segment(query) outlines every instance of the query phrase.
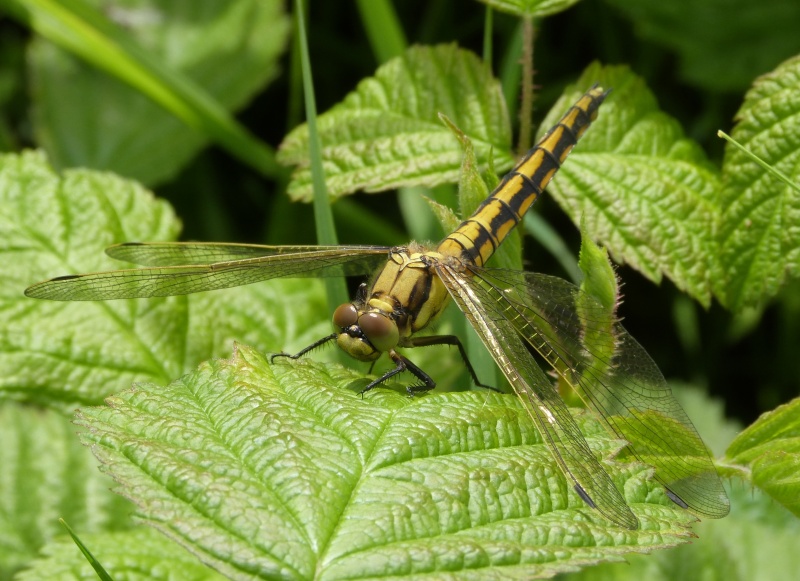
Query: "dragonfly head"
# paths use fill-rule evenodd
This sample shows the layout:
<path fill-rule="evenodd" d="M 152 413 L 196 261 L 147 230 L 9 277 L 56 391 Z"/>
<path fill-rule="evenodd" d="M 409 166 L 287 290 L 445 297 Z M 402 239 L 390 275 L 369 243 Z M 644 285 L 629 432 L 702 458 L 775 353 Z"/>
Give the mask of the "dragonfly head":
<path fill-rule="evenodd" d="M 372 361 L 376 359 L 384 352 L 392 349 L 399 343 L 399 332 L 396 322 L 384 313 L 379 311 L 365 311 L 358 309 L 353 303 L 345 303 L 336 309 L 333 316 L 333 322 L 338 332 L 337 343 L 343 350 L 356 359 L 363 361 Z"/>

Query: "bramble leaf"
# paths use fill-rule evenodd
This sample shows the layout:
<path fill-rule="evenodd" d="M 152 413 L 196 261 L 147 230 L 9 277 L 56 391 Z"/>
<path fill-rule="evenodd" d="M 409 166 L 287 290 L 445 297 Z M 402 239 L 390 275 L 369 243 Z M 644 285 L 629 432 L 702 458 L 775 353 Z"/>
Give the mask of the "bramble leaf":
<path fill-rule="evenodd" d="M 548 189 L 576 224 L 582 221 L 591 238 L 604 245 L 616 261 L 630 264 L 657 284 L 665 274 L 680 288 L 705 305 L 711 304 L 711 278 L 718 268 L 715 229 L 719 211 L 716 199 L 719 181 L 699 147 L 685 136 L 677 122 L 658 110 L 655 100 L 641 80 L 624 67 L 604 67 L 594 64 L 589 67 L 575 86 L 565 92 L 542 123 L 540 131 L 551 126 L 569 105 L 591 85 L 598 82 L 613 91 L 601 107 L 597 120 L 578 144 Z"/>
<path fill-rule="evenodd" d="M 775 295 L 788 278 L 800 278 L 800 56 L 784 63 L 771 73 L 758 79 L 747 95 L 737 115 L 738 123 L 731 134 L 741 145 L 785 175 L 793 184 L 778 178 L 738 149 L 728 143 L 723 166 L 723 187 L 721 193 L 722 216 L 719 232 L 720 256 L 723 272 L 714 288 L 716 293 L 727 307 L 737 311 L 746 306 L 759 306 Z"/>
<path fill-rule="evenodd" d="M 498 81 L 493 78 L 488 68 L 472 53 L 452 45 L 412 47 L 403 55 L 379 67 L 374 76 L 363 80 L 341 103 L 319 116 L 317 122 L 323 146 L 323 161 L 329 194 L 334 198 L 361 190 L 372 192 L 414 185 L 432 186 L 443 183 L 458 181 L 462 150 L 454 135 L 439 121 L 437 114 L 443 113 L 472 139 L 478 161 L 485 163 L 492 147 L 499 170 L 512 165 L 510 153 L 511 133 L 507 110 Z M 295 199 L 309 200 L 311 196 L 311 180 L 308 165 L 308 130 L 304 124 L 292 131 L 281 145 L 278 158 L 281 163 L 297 166 L 288 192 Z"/>
<path fill-rule="evenodd" d="M 272 365 L 256 351 L 241 345 L 230 360 L 214 360 L 166 387 L 143 383 L 108 400 L 109 407 L 82 409 L 79 422 L 89 429 L 84 438 L 120 486 L 120 492 L 137 503 L 139 517 L 198 555 L 202 561 L 233 578 L 349 579 L 391 575 L 544 576 L 633 552 L 678 544 L 689 537 L 685 525 L 694 518 L 669 502 L 642 464 L 605 464 L 643 525 L 639 531 L 616 528 L 585 504 L 571 488 L 515 397 L 485 392 L 434 394 L 412 399 L 383 387 L 359 396 L 367 380 L 339 366 L 305 361 Z M 577 416 L 594 452 L 605 458 L 619 448 L 586 413 Z"/>
<path fill-rule="evenodd" d="M 754 485 L 760 488 L 794 514 L 800 517 L 800 397 L 790 402 L 762 415 L 757 421 L 739 434 L 730 445 L 726 454 L 727 463 L 740 468 L 740 473 L 746 473 Z"/>
<path fill-rule="evenodd" d="M 136 184 L 110 174 L 72 169 L 60 175 L 53 172 L 42 154 L 30 153 L 0 156 L 0 254 L 6 266 L 0 285 L 0 395 L 72 411 L 75 405 L 97 404 L 106 396 L 142 380 L 167 382 L 211 357 L 229 353 L 234 337 L 267 350 L 299 349 L 328 332 L 328 312 L 316 281 L 279 281 L 211 293 L 163 299 L 75 303 L 39 301 L 22 296 L 25 287 L 52 276 L 131 267 L 104 256 L 103 248 L 122 241 L 159 241 L 175 239 L 180 227 L 170 207 Z M 284 305 L 303 301 L 304 309 L 275 308 L 276 302 Z"/>

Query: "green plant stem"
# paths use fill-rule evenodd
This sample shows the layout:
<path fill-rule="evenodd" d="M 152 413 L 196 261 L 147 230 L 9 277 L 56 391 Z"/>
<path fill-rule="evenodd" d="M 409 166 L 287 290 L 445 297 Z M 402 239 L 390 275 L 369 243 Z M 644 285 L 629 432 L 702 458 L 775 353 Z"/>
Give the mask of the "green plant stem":
<path fill-rule="evenodd" d="M 532 132 L 533 90 L 533 47 L 535 32 L 533 21 L 530 17 L 525 17 L 523 22 L 522 65 L 521 100 L 519 115 L 520 129 L 517 151 L 520 156 L 531 148 Z"/>
<path fill-rule="evenodd" d="M 357 5 L 361 19 L 374 54 L 379 63 L 383 63 L 402 54 L 405 50 L 408 44 L 401 25 L 393 6 L 389 0 L 358 0 Z"/>
<path fill-rule="evenodd" d="M 506 48 L 501 58 L 499 66 L 498 76 L 500 80 L 503 93 L 508 108 L 509 118 L 515 117 L 518 113 L 520 84 L 521 80 L 521 76 L 519 64 L 521 56 L 522 44 L 522 32 L 523 26 L 521 21 L 508 40 Z"/>
<path fill-rule="evenodd" d="M 295 0 L 297 33 L 302 69 L 306 114 L 309 131 L 309 152 L 314 193 L 314 211 L 317 239 L 320 244 L 329 245 L 334 245 L 338 244 L 322 163 L 322 146 L 316 123 L 317 112 L 313 86 L 312 74 L 305 27 L 304 9 L 303 0 Z M 325 282 L 328 302 L 331 306 L 345 303 L 348 299 L 344 279 L 332 278 L 326 278 Z"/>
<path fill-rule="evenodd" d="M 288 67 L 289 91 L 286 118 L 286 134 L 302 122 L 303 82 L 303 74 L 299 41 L 296 36 L 290 44 L 289 65 Z"/>
<path fill-rule="evenodd" d="M 487 4 L 485 11 L 484 27 L 483 46 L 483 59 L 489 69 L 492 70 L 493 54 L 492 32 L 493 28 L 493 12 L 491 7 Z"/>

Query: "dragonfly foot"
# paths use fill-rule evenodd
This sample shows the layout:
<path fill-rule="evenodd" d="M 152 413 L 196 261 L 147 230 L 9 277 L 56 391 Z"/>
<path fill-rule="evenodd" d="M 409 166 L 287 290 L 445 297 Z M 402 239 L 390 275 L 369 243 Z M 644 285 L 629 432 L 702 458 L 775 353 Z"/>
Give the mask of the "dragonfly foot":
<path fill-rule="evenodd" d="M 406 387 L 407 397 L 411 398 L 415 397 L 419 395 L 423 395 L 434 389 L 435 386 L 431 386 L 424 384 L 414 384 Z"/>

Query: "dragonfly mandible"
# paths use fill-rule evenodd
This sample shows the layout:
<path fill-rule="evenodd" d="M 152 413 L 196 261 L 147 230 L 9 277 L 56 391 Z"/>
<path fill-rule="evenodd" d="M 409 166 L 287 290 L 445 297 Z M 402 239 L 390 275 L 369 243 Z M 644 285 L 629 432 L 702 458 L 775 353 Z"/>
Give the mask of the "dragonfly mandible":
<path fill-rule="evenodd" d="M 598 329 L 604 316 L 592 317 L 593 299 L 568 282 L 555 277 L 520 271 L 485 268 L 485 263 L 536 200 L 595 117 L 607 93 L 596 85 L 578 100 L 543 138 L 516 164 L 479 208 L 436 246 L 413 243 L 401 247 L 357 246 L 270 246 L 218 243 L 123 243 L 106 249 L 110 257 L 148 267 L 64 276 L 30 286 L 24 293 L 30 297 L 63 301 L 120 299 L 179 295 L 249 284 L 279 277 L 361 276 L 379 269 L 369 288 L 364 284 L 354 301 L 336 308 L 333 317 L 335 332 L 313 345 L 333 341 L 358 360 L 373 361 L 386 352 L 396 365 L 366 387 L 373 388 L 400 372 L 409 371 L 422 381 L 421 389 L 433 388 L 434 380 L 399 352 L 400 348 L 444 343 L 464 348 L 453 336 L 415 336 L 436 319 L 451 299 L 465 315 L 512 386 L 563 471 L 580 497 L 612 522 L 626 528 L 637 529 L 639 521 L 592 452 L 552 380 L 545 375 L 531 354 L 534 349 L 580 396 L 614 435 L 629 442 L 633 455 L 655 468 L 655 476 L 673 502 L 700 516 L 718 518 L 728 514 L 729 502 L 705 445 L 649 355 L 616 321 Z M 613 354 L 601 353 L 583 339 L 589 333 L 605 333 L 613 347 Z M 464 356 L 475 382 L 475 373 Z"/>

